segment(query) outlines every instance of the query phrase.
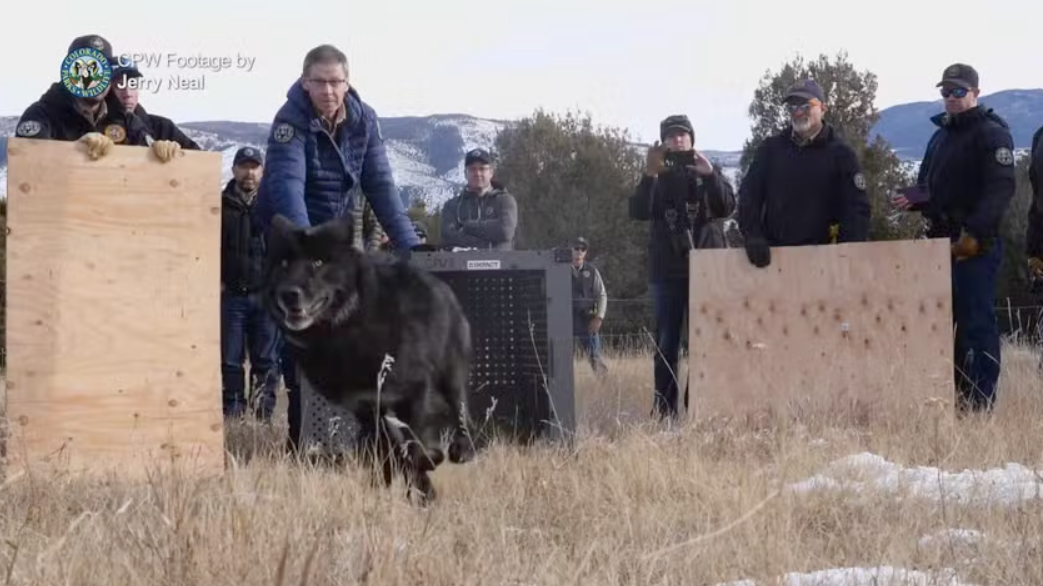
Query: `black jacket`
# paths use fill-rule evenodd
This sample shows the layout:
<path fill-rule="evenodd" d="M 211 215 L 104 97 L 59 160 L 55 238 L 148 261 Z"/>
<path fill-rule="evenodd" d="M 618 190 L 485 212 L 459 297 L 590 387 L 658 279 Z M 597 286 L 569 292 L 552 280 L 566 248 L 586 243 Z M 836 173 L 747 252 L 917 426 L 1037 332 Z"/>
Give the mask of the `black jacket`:
<path fill-rule="evenodd" d="M 137 105 L 134 111 L 133 115 L 140 119 L 150 131 L 152 140 L 164 140 L 176 142 L 184 149 L 195 150 L 202 150 L 198 144 L 182 132 L 173 121 L 168 118 L 148 113 L 142 106 Z"/>
<path fill-rule="evenodd" d="M 685 169 L 689 198 L 671 196 L 672 189 L 664 188 L 664 183 L 670 183 L 669 177 L 661 173 L 658 177 L 643 176 L 629 200 L 629 217 L 634 220 L 651 221 L 648 247 L 649 277 L 652 282 L 670 278 L 687 278 L 689 273 L 688 252 L 690 243 L 684 229 L 690 228 L 693 241 L 697 239 L 701 229 L 710 219 L 727 217 L 733 213 L 735 206 L 734 189 L 719 169 L 716 165 L 713 174 L 708 177 L 699 177 L 693 169 Z M 691 206 L 686 205 L 690 200 Z"/>
<path fill-rule="evenodd" d="M 860 242 L 868 239 L 871 209 L 866 190 L 866 180 L 854 150 L 837 134 L 831 125 L 826 124 L 815 138 L 803 146 L 794 141 L 791 127 L 776 135 L 766 138 L 758 148 L 739 189 L 739 226 L 746 240 L 764 238 L 770 246 L 793 246 L 829 244 L 831 225 L 839 224 L 838 242 Z"/>
<path fill-rule="evenodd" d="M 1016 178 L 1013 149 L 1013 140 L 1007 123 L 990 109 L 979 106 L 956 115 L 940 114 L 930 118 L 939 128 L 930 140 L 920 167 L 917 183 L 927 191 L 929 199 L 919 207 L 929 224 L 928 237 L 956 237 L 964 230 L 984 244 L 1000 235 L 1001 221 L 1016 190 Z"/>
<path fill-rule="evenodd" d="M 1026 241 L 1027 253 L 1029 257 L 1043 258 L 1043 126 L 1033 136 L 1029 174 L 1030 183 L 1032 191 L 1032 204 L 1029 211 Z"/>
<path fill-rule="evenodd" d="M 103 133 L 119 145 L 147 146 L 148 128 L 139 120 L 127 114 L 115 94 L 110 91 L 105 98 L 106 113 L 96 124 L 92 124 L 76 107 L 76 99 L 60 82 L 56 82 L 44 93 L 38 101 L 30 105 L 23 113 L 16 128 L 15 136 L 29 138 L 74 141 L 91 132 Z"/>
<path fill-rule="evenodd" d="M 221 278 L 224 291 L 233 294 L 245 294 L 257 291 L 262 284 L 266 246 L 262 231 L 258 226 L 252 212 L 253 202 L 248 203 L 240 196 L 233 179 L 228 182 L 222 194 Z"/>

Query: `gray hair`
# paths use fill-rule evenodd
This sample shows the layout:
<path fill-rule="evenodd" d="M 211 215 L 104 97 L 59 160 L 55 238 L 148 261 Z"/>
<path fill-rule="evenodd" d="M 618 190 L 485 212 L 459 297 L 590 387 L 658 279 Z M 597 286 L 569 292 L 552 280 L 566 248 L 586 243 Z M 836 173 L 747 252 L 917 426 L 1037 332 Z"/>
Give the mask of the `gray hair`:
<path fill-rule="evenodd" d="M 307 76 L 312 65 L 320 63 L 337 63 L 343 66 L 346 77 L 348 73 L 348 63 L 346 55 L 340 50 L 334 46 L 329 44 L 324 44 L 311 49 L 305 56 L 303 65 L 302 76 Z"/>

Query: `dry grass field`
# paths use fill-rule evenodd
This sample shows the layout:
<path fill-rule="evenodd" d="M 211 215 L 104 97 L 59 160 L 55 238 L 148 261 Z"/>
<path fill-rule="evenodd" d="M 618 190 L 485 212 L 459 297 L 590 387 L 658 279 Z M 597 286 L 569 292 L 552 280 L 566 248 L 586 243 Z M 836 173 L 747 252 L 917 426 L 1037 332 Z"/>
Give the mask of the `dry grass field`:
<path fill-rule="evenodd" d="M 456 585 L 814 585 L 1043 585 L 1043 476 L 1031 470 L 1043 470 L 1043 391 L 1030 350 L 1008 347 L 998 412 L 991 418 L 958 419 L 935 405 L 896 421 L 870 423 L 834 420 L 669 428 L 649 423 L 651 360 L 646 356 L 610 356 L 611 376 L 597 383 L 584 362 L 576 365 L 582 436 L 573 449 L 492 447 L 469 465 L 446 465 L 434 475 L 441 501 L 428 510 L 413 509 L 399 494 L 371 488 L 363 474 L 351 468 L 332 469 L 291 462 L 280 454 L 284 429 L 242 424 L 229 429 L 230 469 L 223 478 L 197 481 L 161 475 L 142 485 L 24 476 L 7 479 L 0 490 L 0 581 L 7 584 L 74 585 Z"/>

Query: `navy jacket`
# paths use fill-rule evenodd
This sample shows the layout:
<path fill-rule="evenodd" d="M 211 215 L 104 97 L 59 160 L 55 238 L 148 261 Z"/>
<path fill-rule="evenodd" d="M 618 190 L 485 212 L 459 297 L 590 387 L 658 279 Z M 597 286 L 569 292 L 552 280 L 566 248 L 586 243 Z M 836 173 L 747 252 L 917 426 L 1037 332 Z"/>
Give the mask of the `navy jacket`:
<path fill-rule="evenodd" d="M 282 214 L 299 226 L 305 227 L 315 225 L 350 214 L 353 207 L 352 187 L 359 185 L 371 204 L 377 219 L 397 248 L 411 248 L 420 244 L 394 181 L 376 113 L 352 88 L 345 97 L 347 120 L 339 126 L 335 137 L 326 131 L 299 79 L 288 91 L 286 102 L 276 114 L 269 134 L 264 173 L 260 185 L 255 209 L 260 223 L 266 230 L 275 214 Z"/>
<path fill-rule="evenodd" d="M 1029 171 L 1029 178 L 1032 191 L 1032 202 L 1029 212 L 1026 244 L 1028 256 L 1043 258 L 1043 126 L 1035 132 L 1032 140 L 1031 157 Z"/>
<path fill-rule="evenodd" d="M 924 217 L 929 220 L 931 228 L 927 234 L 931 237 L 956 237 L 963 229 L 984 243 L 1000 236 L 1002 219 L 1016 190 L 1016 183 L 1012 137 L 1007 123 L 992 110 L 980 105 L 957 115 L 938 114 L 930 119 L 938 128 L 929 143 L 919 170 L 918 184 L 927 190 L 930 199 L 921 207 Z"/>

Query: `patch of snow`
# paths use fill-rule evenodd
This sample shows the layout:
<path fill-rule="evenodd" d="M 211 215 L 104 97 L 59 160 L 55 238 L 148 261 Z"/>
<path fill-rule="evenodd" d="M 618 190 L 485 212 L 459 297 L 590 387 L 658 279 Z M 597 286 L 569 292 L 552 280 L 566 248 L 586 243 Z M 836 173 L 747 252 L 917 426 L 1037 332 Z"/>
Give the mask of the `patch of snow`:
<path fill-rule="evenodd" d="M 953 546 L 970 547 L 982 544 L 985 540 L 985 534 L 979 531 L 970 529 L 947 529 L 922 537 L 918 542 L 921 547 L 928 548 Z"/>
<path fill-rule="evenodd" d="M 879 586 L 883 585 L 894 586 L 977 586 L 968 582 L 961 581 L 952 569 L 933 572 L 924 572 L 886 566 L 877 567 L 858 567 L 829 569 L 806 573 L 786 573 L 770 586 Z M 719 584 L 716 586 L 765 586 L 750 580 Z"/>
<path fill-rule="evenodd" d="M 1043 495 L 1043 472 L 1035 471 L 1017 463 L 1008 463 L 1005 467 L 986 470 L 965 470 L 958 472 L 946 472 L 933 467 L 922 466 L 907 468 L 872 453 L 861 453 L 844 457 L 829 464 L 824 471 L 800 482 L 789 484 L 786 490 L 796 493 L 806 493 L 825 490 L 844 490 L 856 492 L 875 491 L 900 498 L 905 494 L 915 498 L 938 501 L 944 499 L 948 502 L 967 505 L 1014 505 L 1024 501 L 1038 499 Z"/>

